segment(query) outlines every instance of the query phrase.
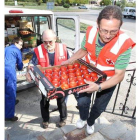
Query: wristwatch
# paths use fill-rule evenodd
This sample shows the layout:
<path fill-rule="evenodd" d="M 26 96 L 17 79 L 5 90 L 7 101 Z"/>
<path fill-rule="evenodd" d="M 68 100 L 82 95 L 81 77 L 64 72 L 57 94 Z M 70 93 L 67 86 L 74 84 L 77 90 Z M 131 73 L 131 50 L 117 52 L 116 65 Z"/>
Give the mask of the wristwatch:
<path fill-rule="evenodd" d="M 99 83 L 99 87 L 97 91 L 97 92 L 101 92 L 102 90 L 101 85 Z"/>

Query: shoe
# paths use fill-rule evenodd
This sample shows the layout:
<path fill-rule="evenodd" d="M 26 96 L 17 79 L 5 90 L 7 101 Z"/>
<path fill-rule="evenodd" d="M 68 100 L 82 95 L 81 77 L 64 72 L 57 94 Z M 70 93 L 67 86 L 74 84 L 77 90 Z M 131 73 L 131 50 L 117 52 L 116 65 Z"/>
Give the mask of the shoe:
<path fill-rule="evenodd" d="M 86 127 L 87 132 L 89 135 L 93 133 L 94 133 L 94 125 L 90 126 L 87 124 L 87 129 Z"/>
<path fill-rule="evenodd" d="M 19 102 L 19 100 L 17 98 L 15 104 L 16 106 Z"/>
<path fill-rule="evenodd" d="M 84 127 L 86 123 L 86 121 L 84 121 L 80 119 L 79 119 L 76 124 L 77 128 L 80 129 Z"/>
<path fill-rule="evenodd" d="M 60 121 L 58 125 L 60 127 L 62 127 L 66 125 L 66 122 L 64 121 Z"/>
<path fill-rule="evenodd" d="M 14 116 L 13 118 L 8 118 L 4 120 L 6 121 L 17 121 L 18 119 L 18 117 Z"/>
<path fill-rule="evenodd" d="M 49 123 L 47 122 L 43 122 L 42 124 L 44 129 L 48 128 Z"/>

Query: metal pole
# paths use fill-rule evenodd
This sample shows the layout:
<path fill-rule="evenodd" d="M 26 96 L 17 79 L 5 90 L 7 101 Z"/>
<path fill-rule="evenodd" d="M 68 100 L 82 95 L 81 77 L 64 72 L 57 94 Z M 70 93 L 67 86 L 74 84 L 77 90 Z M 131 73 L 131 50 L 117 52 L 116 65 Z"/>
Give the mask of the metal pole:
<path fill-rule="evenodd" d="M 112 0 L 112 5 L 114 5 L 114 0 Z"/>
<path fill-rule="evenodd" d="M 15 6 L 17 6 L 17 0 L 15 0 Z"/>

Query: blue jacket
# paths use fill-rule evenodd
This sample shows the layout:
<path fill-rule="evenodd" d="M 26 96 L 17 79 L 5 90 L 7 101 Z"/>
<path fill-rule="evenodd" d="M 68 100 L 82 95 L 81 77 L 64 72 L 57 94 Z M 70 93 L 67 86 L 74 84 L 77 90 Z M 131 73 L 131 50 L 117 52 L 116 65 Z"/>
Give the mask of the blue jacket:
<path fill-rule="evenodd" d="M 5 48 L 5 79 L 8 79 L 9 76 L 12 76 L 15 80 L 16 78 L 16 67 L 19 71 L 20 70 L 23 68 L 22 57 L 22 55 L 20 49 L 18 49 L 14 44 L 10 46 Z"/>

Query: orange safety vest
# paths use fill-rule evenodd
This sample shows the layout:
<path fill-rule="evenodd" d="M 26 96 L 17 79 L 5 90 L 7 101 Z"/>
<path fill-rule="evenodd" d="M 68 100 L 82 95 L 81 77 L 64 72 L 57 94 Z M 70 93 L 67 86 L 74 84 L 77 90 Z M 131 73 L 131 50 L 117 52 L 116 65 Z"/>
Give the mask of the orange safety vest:
<path fill-rule="evenodd" d="M 100 53 L 97 59 L 96 56 L 96 39 L 98 31 L 97 27 L 91 27 L 91 26 L 87 28 L 86 37 L 86 41 L 85 48 L 87 49 L 88 53 L 85 58 L 88 63 L 92 63 L 99 69 L 107 74 L 108 78 L 114 75 L 115 73 L 115 68 L 114 66 L 117 59 L 120 55 L 120 54 L 124 53 L 127 49 L 131 47 L 132 49 L 135 45 L 135 44 L 124 32 L 120 31 L 118 33 L 110 42 L 106 44 L 100 52 Z"/>
<path fill-rule="evenodd" d="M 59 43 L 55 43 L 55 54 L 54 61 L 54 65 L 61 65 L 62 62 L 67 60 L 67 52 L 66 45 Z M 38 60 L 38 65 L 41 65 L 43 67 L 48 67 L 50 65 L 48 55 L 47 49 L 45 49 L 44 44 L 39 45 L 37 48 L 34 49 L 34 50 Z"/>

